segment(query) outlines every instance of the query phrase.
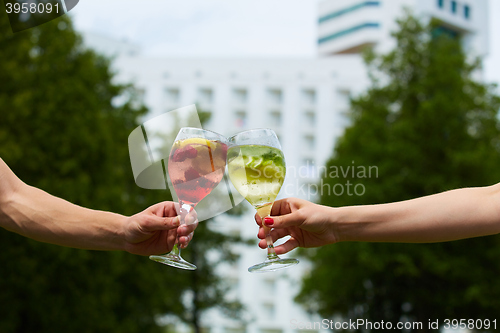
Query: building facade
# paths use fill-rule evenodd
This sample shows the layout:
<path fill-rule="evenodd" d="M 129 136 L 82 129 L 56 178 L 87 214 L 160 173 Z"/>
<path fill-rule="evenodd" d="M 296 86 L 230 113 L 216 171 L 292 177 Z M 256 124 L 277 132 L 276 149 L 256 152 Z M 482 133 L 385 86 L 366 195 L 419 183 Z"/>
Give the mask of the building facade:
<path fill-rule="evenodd" d="M 98 43 L 92 45 L 92 39 L 87 43 L 105 53 L 119 55 L 113 64 L 119 74 L 116 80 L 134 83 L 143 94 L 143 101 L 151 111 L 145 120 L 185 105 L 196 104 L 200 110 L 212 112 L 211 120 L 204 127 L 228 136 L 247 129 L 264 127 L 274 129 L 279 137 L 287 161 L 287 178 L 280 194 L 282 197 L 295 196 L 314 201 L 319 193 L 311 185 L 317 183 L 320 168 L 332 154 L 335 141 L 348 123 L 349 98 L 364 91 L 369 83 L 360 53 L 365 46 L 373 47 L 380 52 L 389 51 L 395 44 L 389 33 L 396 28 L 396 18 L 403 16 L 405 6 L 424 19 L 438 18 L 445 30 L 462 36 L 466 47 L 472 55 L 483 56 L 488 52 L 487 0 L 382 0 L 376 1 L 324 0 L 318 6 L 318 58 L 302 59 L 288 59 L 146 58 L 139 55 L 134 47 L 128 48 L 119 43 L 113 50 L 112 44 L 93 36 Z M 265 259 L 265 251 L 255 246 L 236 247 L 241 258 L 234 266 L 223 263 L 219 266 L 219 272 L 232 287 L 228 297 L 239 300 L 247 308 L 239 320 L 228 319 L 217 309 L 209 311 L 202 320 L 204 328 L 211 333 L 289 333 L 300 331 L 301 323 L 320 322 L 320 318 L 306 314 L 293 300 L 300 287 L 300 278 L 311 268 L 306 262 L 279 272 L 263 274 L 249 274 L 246 268 Z M 241 218 L 220 215 L 212 225 L 218 230 L 239 235 L 247 239 L 255 239 L 257 228 L 253 219 L 254 212 L 251 207 Z M 294 252 L 284 257 L 294 257 Z"/>
<path fill-rule="evenodd" d="M 471 56 L 485 57 L 488 52 L 489 29 L 488 24 L 488 0 L 384 0 L 362 1 L 338 0 L 325 0 L 319 3 L 318 12 L 318 56 L 325 57 L 340 54 L 358 54 L 365 46 L 374 47 L 377 52 L 386 52 L 394 48 L 394 40 L 390 37 L 392 32 L 397 28 L 396 19 L 403 15 L 405 8 L 418 17 L 426 21 L 433 19 L 438 20 L 440 28 L 450 33 L 461 37 L 465 48 Z"/>

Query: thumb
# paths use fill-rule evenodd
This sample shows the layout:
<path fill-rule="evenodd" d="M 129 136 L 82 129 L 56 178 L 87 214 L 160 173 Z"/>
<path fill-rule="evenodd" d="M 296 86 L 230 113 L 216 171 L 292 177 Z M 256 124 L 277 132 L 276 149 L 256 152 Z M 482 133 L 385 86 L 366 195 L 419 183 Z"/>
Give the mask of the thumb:
<path fill-rule="evenodd" d="M 145 219 L 143 221 L 141 226 L 144 231 L 148 231 L 167 230 L 177 228 L 180 224 L 180 220 L 179 216 L 171 217 L 161 217 L 151 214 Z"/>
<path fill-rule="evenodd" d="M 301 214 L 296 211 L 296 212 L 278 216 L 269 216 L 264 218 L 264 225 L 268 227 L 279 229 L 291 227 L 301 225 L 305 220 L 301 218 Z"/>

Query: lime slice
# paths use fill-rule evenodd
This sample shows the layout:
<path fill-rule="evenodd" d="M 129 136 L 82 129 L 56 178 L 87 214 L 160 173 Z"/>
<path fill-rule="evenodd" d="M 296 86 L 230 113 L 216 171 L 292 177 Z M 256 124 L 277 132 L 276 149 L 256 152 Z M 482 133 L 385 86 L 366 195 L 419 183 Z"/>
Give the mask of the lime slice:
<path fill-rule="evenodd" d="M 250 168 L 254 168 L 253 169 L 257 168 L 262 164 L 263 160 L 263 158 L 259 156 L 245 156 L 245 165 Z"/>

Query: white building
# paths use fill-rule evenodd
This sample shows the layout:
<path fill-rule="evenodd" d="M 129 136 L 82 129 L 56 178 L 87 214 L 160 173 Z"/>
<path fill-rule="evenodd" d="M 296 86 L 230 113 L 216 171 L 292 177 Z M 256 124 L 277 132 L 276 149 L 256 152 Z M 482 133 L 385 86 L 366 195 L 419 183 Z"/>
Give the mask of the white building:
<path fill-rule="evenodd" d="M 461 36 L 467 50 L 473 55 L 482 57 L 488 54 L 488 0 L 380 0 L 368 1 L 336 0 L 324 0 L 319 4 L 318 15 L 318 52 L 320 56 L 328 56 L 340 54 L 357 54 L 366 46 L 374 46 L 378 52 L 386 52 L 394 48 L 394 41 L 389 35 L 397 28 L 396 19 L 403 14 L 403 8 L 408 8 L 412 13 L 425 20 L 436 19 L 440 21 L 441 28 L 449 33 Z"/>
<path fill-rule="evenodd" d="M 345 114 L 348 110 L 349 96 L 362 92 L 369 85 L 359 51 L 365 46 L 376 47 L 378 51 L 388 51 L 394 44 L 389 33 L 396 28 L 395 20 L 403 14 L 403 7 L 407 6 L 424 19 L 436 18 L 441 20 L 443 29 L 463 36 L 467 47 L 473 54 L 483 56 L 488 52 L 487 0 L 384 0 L 374 1 L 326 0 L 319 3 L 318 36 L 318 58 L 304 59 L 281 59 L 145 58 L 120 44 L 121 49 L 128 50 L 116 59 L 114 66 L 119 72 L 119 80 L 133 83 L 144 92 L 144 101 L 151 111 L 150 118 L 178 107 L 195 103 L 201 110 L 213 112 L 210 122 L 204 127 L 229 136 L 245 129 L 266 127 L 274 129 L 278 133 L 287 161 L 287 179 L 280 195 L 315 199 L 305 186 L 317 180 L 314 166 L 323 165 L 333 152 L 335 138 L 341 134 L 347 122 Z M 297 330 L 290 323 L 310 323 L 321 319 L 308 316 L 293 300 L 300 287 L 300 278 L 309 265 L 303 262 L 291 268 L 273 273 L 250 274 L 246 268 L 265 259 L 265 251 L 255 247 L 238 247 L 242 259 L 235 265 L 221 265 L 221 273 L 234 286 L 229 296 L 239 300 L 248 308 L 240 321 L 229 320 L 216 310 L 210 311 L 203 319 L 203 325 L 212 333 L 291 333 Z M 226 216 L 218 216 L 215 228 L 230 233 L 237 233 L 246 238 L 255 238 L 257 228 L 253 221 L 253 211 L 238 219 Z M 113 43 L 101 43 L 107 54 L 117 53 L 109 48 Z M 293 253 L 284 257 L 294 257 Z"/>
<path fill-rule="evenodd" d="M 144 100 L 152 112 L 149 118 L 185 105 L 196 103 L 199 109 L 212 112 L 212 119 L 203 127 L 229 136 L 246 129 L 267 127 L 275 130 L 280 139 L 287 163 L 287 178 L 281 192 L 281 196 L 298 196 L 310 199 L 306 184 L 317 180 L 311 167 L 316 164 L 321 165 L 331 156 L 335 137 L 341 133 L 346 123 L 344 114 L 348 109 L 348 96 L 368 84 L 360 56 L 338 56 L 330 59 L 146 59 L 139 57 L 120 57 L 114 64 L 120 71 L 119 81 L 133 82 L 144 91 Z M 214 333 L 235 332 L 242 331 L 255 333 L 264 332 L 291 332 L 290 320 L 295 319 L 302 322 L 313 321 L 292 301 L 300 285 L 300 278 L 307 265 L 303 263 L 283 271 L 265 274 L 250 274 L 247 268 L 264 260 L 266 252 L 257 247 L 239 246 L 241 258 L 237 265 L 221 267 L 221 274 L 229 280 L 234 287 L 233 296 L 240 300 L 248 309 L 243 318 L 249 322 L 244 326 L 239 322 L 225 319 L 215 310 L 207 314 L 205 324 Z M 239 234 L 246 239 L 256 239 L 257 228 L 253 216 L 255 212 L 251 207 L 241 219 L 222 215 L 217 218 L 216 230 Z"/>

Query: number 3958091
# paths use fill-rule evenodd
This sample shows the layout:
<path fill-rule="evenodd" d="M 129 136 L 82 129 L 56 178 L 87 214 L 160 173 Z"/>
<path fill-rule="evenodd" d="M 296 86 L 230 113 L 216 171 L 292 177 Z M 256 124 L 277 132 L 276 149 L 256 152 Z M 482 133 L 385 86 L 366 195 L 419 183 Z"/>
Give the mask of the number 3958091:
<path fill-rule="evenodd" d="M 55 13 L 59 13 L 59 4 L 52 5 L 51 3 L 37 3 L 39 4 L 33 3 L 6 3 L 6 14 L 16 13 L 14 14 L 24 13 L 39 14 L 46 13 L 50 14 L 54 11 Z"/>
<path fill-rule="evenodd" d="M 445 319 L 444 322 L 444 329 L 468 329 L 473 330 L 477 329 L 478 330 L 485 329 L 487 330 L 491 328 L 496 330 L 497 326 L 497 319 L 493 320 L 485 319 L 484 320 L 478 319 L 477 320 L 471 319 L 465 320 L 467 319 Z"/>

